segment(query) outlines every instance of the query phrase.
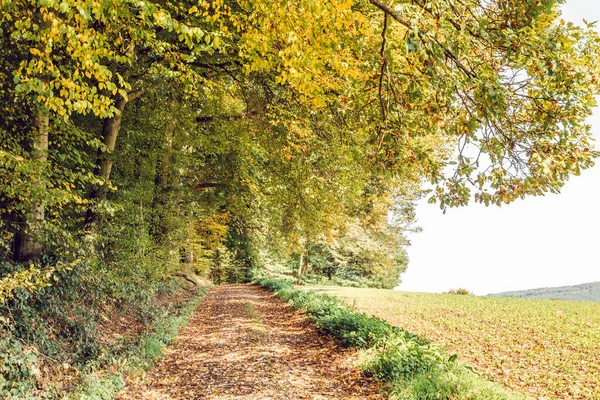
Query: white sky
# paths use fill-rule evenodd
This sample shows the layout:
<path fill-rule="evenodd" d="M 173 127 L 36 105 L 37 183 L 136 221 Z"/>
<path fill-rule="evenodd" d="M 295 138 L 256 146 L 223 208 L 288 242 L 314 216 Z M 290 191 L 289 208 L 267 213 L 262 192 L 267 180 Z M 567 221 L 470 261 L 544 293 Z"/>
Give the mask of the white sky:
<path fill-rule="evenodd" d="M 410 260 L 407 272 L 403 274 L 401 284 L 397 289 L 407 291 L 442 292 L 454 288 L 465 288 L 479 295 L 504 291 L 578 284 L 600 280 L 600 159 L 596 166 L 583 172 L 581 176 L 571 178 L 560 194 L 550 194 L 543 197 L 530 197 L 502 207 L 487 207 L 477 204 L 457 209 L 449 209 L 444 216 L 437 206 L 421 202 L 417 207 L 418 225 L 423 228 L 423 232 L 409 236 L 413 244 L 408 249 Z M 580 23 L 583 18 L 589 21 L 600 21 L 600 3 L 595 0 L 567 0 L 562 7 L 564 20 Z M 600 109 L 596 109 L 589 121 L 597 142 L 596 147 L 600 149 Z"/>

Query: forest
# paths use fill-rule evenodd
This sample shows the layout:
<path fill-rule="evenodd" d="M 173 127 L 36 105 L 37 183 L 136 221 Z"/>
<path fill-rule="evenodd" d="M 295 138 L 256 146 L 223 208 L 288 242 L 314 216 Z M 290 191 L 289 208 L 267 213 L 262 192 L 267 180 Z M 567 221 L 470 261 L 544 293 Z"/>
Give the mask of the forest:
<path fill-rule="evenodd" d="M 79 343 L 77 354 L 68 358 L 83 369 L 102 356 L 95 329 L 100 311 L 106 305 L 144 315 L 153 299 L 178 277 L 194 284 L 247 282 L 267 270 L 301 281 L 393 289 L 408 264 L 406 232 L 416 230 L 414 202 L 425 197 L 443 210 L 476 202 L 499 206 L 527 196 L 559 191 L 569 178 L 592 166 L 597 155 L 586 120 L 595 106 L 599 79 L 599 39 L 592 22 L 581 27 L 560 19 L 557 0 L 393 0 L 201 0 L 197 1 L 87 0 L 0 0 L 0 316 L 1 376 L 29 384 L 0 387 L 0 393 L 17 397 L 34 389 L 36 371 L 14 361 L 26 354 L 59 359 L 73 349 L 55 347 L 67 337 Z"/>

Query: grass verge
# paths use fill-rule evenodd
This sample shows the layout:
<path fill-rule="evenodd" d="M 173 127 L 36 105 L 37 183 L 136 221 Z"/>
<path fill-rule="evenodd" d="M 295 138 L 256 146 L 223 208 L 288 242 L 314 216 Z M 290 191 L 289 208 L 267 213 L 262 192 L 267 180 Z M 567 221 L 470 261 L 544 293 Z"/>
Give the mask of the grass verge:
<path fill-rule="evenodd" d="M 437 345 L 375 317 L 370 317 L 363 313 L 354 311 L 333 297 L 295 289 L 289 282 L 263 278 L 255 281 L 260 285 L 274 292 L 280 297 L 290 302 L 294 307 L 306 310 L 318 328 L 337 337 L 346 347 L 355 347 L 361 349 L 361 365 L 365 372 L 388 384 L 391 399 L 408 400 L 515 400 L 526 399 L 524 395 L 509 392 L 480 376 L 470 366 L 456 362 L 456 355 L 449 355 Z"/>
<path fill-rule="evenodd" d="M 193 313 L 199 306 L 208 289 L 201 287 L 193 299 L 175 310 L 171 308 L 164 310 L 162 314 L 155 317 L 152 328 L 140 339 L 138 343 L 113 363 L 119 367 L 114 371 L 109 373 L 105 371 L 88 373 L 82 378 L 82 382 L 76 390 L 64 399 L 69 400 L 109 400 L 114 398 L 118 392 L 125 384 L 124 376 L 135 374 L 150 369 L 156 360 L 162 356 L 164 347 L 174 342 L 180 327 L 185 326 Z"/>

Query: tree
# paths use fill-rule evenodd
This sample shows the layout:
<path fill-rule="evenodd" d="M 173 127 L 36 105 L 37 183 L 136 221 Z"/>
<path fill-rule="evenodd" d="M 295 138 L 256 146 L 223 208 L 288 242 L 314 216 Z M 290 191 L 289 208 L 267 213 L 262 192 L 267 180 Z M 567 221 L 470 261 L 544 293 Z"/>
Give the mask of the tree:
<path fill-rule="evenodd" d="M 2 111 L 3 175 L 20 184 L 16 187 L 2 181 L 2 212 L 11 236 L 29 244 L 10 255 L 17 260 L 39 256 L 43 239 L 54 232 L 69 232 L 81 223 L 81 208 L 89 208 L 88 222 L 105 210 L 108 216 L 102 237 L 89 240 L 117 245 L 110 230 L 136 229 L 143 248 L 174 247 L 177 240 L 198 245 L 196 223 L 227 214 L 229 231 L 222 241 L 237 256 L 254 258 L 269 241 L 277 254 L 308 254 L 314 244 L 341 239 L 349 226 L 382 216 L 371 207 L 384 198 L 388 208 L 415 200 L 426 180 L 436 185 L 429 198 L 444 207 L 465 205 L 471 197 L 487 204 L 503 204 L 520 197 L 558 190 L 569 177 L 592 165 L 595 156 L 585 118 L 591 113 L 597 88 L 598 37 L 591 27 L 579 28 L 560 20 L 554 1 L 411 1 L 264 2 L 258 0 L 132 4 L 118 0 L 110 7 L 75 0 L 57 3 L 2 3 L 1 96 L 9 106 Z M 143 147 L 144 157 L 128 158 L 135 147 Z M 113 178 L 122 193 L 109 192 Z M 267 238 L 250 245 L 252 236 Z M 128 215 L 118 221 L 109 214 Z M 81 225 L 74 236 L 85 236 Z M 34 184 L 41 170 L 42 185 Z"/>
<path fill-rule="evenodd" d="M 338 282 L 393 288 L 407 263 L 403 234 L 414 220 L 414 200 L 426 195 L 443 208 L 467 204 L 471 198 L 486 204 L 504 204 L 524 196 L 556 191 L 572 176 L 593 165 L 596 155 L 585 119 L 592 111 L 598 91 L 599 40 L 590 23 L 582 29 L 560 19 L 556 0 L 364 0 L 217 0 L 194 2 L 44 0 L 0 1 L 0 278 L 0 314 L 16 327 L 10 341 L 27 343 L 43 330 L 54 334 L 73 325 L 69 312 L 107 303 L 139 309 L 176 274 L 196 283 L 200 277 L 219 282 L 248 280 L 254 269 L 280 267 L 280 272 L 302 276 L 319 274 Z M 22 315 L 2 311 L 16 303 Z M 39 349 L 53 341 L 47 338 L 31 347 Z M 57 320 L 51 329 L 42 326 Z"/>
<path fill-rule="evenodd" d="M 330 109 L 345 110 L 355 117 L 348 129 L 365 131 L 361 144 L 368 146 L 371 159 L 387 172 L 409 175 L 414 169 L 438 185 L 432 199 L 443 207 L 467 204 L 472 187 L 479 202 L 499 204 L 530 194 L 536 195 L 558 190 L 571 175 L 591 166 L 597 153 L 592 150 L 589 128 L 584 122 L 595 104 L 594 96 L 597 92 L 597 72 L 598 36 L 590 27 L 580 28 L 559 19 L 555 1 L 526 1 L 500 0 L 491 2 L 461 1 L 391 3 L 374 0 L 367 4 L 344 1 L 330 3 L 313 3 L 307 8 L 300 1 L 274 5 L 248 1 L 242 4 L 248 8 L 242 18 L 255 22 L 242 36 L 241 48 L 249 70 L 276 73 L 276 82 L 283 82 L 295 92 L 301 102 L 315 113 L 330 113 Z M 442 145 L 457 146 L 457 151 L 439 149 Z"/>

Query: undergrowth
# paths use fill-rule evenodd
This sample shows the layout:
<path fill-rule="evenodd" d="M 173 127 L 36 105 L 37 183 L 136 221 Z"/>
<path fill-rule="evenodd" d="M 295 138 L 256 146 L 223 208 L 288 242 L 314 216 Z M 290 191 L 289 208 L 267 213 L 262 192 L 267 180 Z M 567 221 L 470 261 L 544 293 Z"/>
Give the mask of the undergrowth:
<path fill-rule="evenodd" d="M 44 292 L 35 297 L 25 292 L 20 293 L 10 304 L 0 307 L 0 398 L 8 400 L 41 398 L 46 399 L 111 399 L 124 384 L 123 375 L 145 369 L 161 356 L 163 347 L 171 342 L 177 333 L 179 327 L 183 325 L 200 302 L 206 290 L 202 287 L 191 300 L 183 303 L 177 302 L 160 305 L 153 300 L 118 307 L 120 313 L 128 307 L 127 312 L 135 314 L 135 320 L 150 324 L 142 335 L 112 342 L 102 337 L 100 327 L 119 315 L 107 315 L 101 306 L 89 303 L 91 294 L 79 295 L 75 290 L 62 297 L 62 302 L 55 300 L 57 296 L 44 296 Z M 172 293 L 173 287 L 166 286 L 157 292 Z M 60 290 L 59 286 L 50 290 Z"/>
<path fill-rule="evenodd" d="M 155 316 L 155 321 L 148 333 L 143 336 L 137 345 L 133 347 L 115 362 L 121 366 L 117 372 L 106 376 L 100 376 L 96 373 L 92 373 L 84 377 L 80 386 L 74 393 L 66 397 L 66 400 L 111 400 L 124 385 L 123 376 L 148 369 L 163 355 L 163 348 L 173 342 L 180 327 L 185 325 L 193 312 L 199 305 L 207 289 L 201 288 L 194 299 L 184 304 L 177 304 L 176 309 L 168 308 L 159 315 Z"/>
<path fill-rule="evenodd" d="M 354 311 L 348 306 L 333 297 L 296 289 L 287 281 L 262 278 L 257 280 L 258 284 L 276 293 L 282 298 L 289 301 L 294 307 L 306 310 L 318 328 L 338 338 L 344 346 L 361 348 L 361 365 L 365 372 L 375 378 L 388 384 L 391 399 L 406 400 L 509 400 L 526 399 L 523 395 L 508 392 L 477 374 L 470 366 L 456 362 L 457 356 L 448 354 L 437 345 L 397 327 L 392 326 L 384 320 Z"/>

